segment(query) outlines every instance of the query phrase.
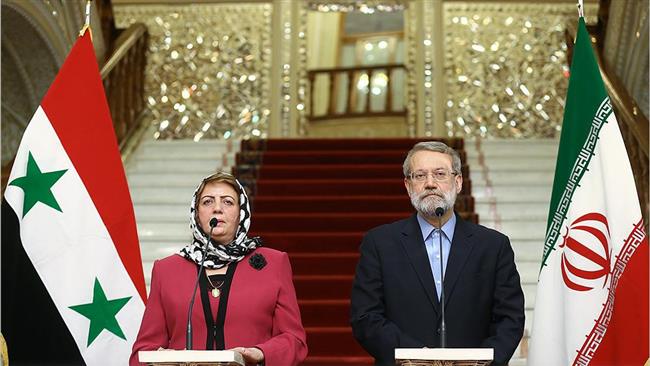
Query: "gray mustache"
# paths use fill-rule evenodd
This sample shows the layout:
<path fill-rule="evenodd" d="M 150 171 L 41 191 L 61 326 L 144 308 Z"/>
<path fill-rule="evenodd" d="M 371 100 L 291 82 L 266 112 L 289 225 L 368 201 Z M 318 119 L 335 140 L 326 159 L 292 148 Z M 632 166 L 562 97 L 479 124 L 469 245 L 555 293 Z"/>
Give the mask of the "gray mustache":
<path fill-rule="evenodd" d="M 429 189 L 431 190 L 425 190 L 418 194 L 418 198 L 421 199 L 425 198 L 425 196 L 432 195 L 434 195 L 440 198 L 444 198 L 444 197 L 443 193 L 439 190 L 433 189 Z"/>

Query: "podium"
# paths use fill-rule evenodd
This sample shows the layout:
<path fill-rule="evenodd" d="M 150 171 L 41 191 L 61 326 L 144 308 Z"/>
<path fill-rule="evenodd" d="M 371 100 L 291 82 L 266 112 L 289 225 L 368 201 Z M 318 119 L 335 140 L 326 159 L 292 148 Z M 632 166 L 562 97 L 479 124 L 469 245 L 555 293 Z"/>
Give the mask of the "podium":
<path fill-rule="evenodd" d="M 138 357 L 140 362 L 155 366 L 244 366 L 245 363 L 241 354 L 233 351 L 218 351 L 176 350 L 162 350 L 160 351 L 138 351 Z"/>
<path fill-rule="evenodd" d="M 488 365 L 492 362 L 494 355 L 494 350 L 491 348 L 397 348 L 395 352 L 396 365 L 405 366 L 484 366 Z"/>

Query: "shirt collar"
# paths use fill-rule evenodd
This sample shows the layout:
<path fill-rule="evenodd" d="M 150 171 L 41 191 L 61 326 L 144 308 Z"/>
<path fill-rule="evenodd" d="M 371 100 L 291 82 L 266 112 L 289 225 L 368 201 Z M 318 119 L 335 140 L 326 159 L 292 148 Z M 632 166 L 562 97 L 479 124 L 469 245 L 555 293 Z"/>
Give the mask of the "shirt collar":
<path fill-rule="evenodd" d="M 428 222 L 419 214 L 418 212 L 416 216 L 421 230 L 422 236 L 425 242 L 429 236 L 434 231 L 435 227 Z M 457 218 L 456 220 L 455 212 L 446 223 L 442 225 L 442 230 L 445 235 L 448 239 L 451 244 L 455 229 Z"/>

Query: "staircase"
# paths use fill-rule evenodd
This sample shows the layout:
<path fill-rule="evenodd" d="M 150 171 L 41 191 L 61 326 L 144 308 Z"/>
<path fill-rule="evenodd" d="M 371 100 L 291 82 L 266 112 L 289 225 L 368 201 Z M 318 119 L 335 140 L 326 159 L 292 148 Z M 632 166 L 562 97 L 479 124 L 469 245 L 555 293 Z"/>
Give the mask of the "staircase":
<path fill-rule="evenodd" d="M 509 236 L 514 249 L 516 264 L 520 275 L 525 297 L 526 320 L 524 338 L 513 356 L 509 366 L 522 366 L 526 364 L 535 301 L 537 278 L 541 262 L 544 238 L 559 140 L 488 140 L 466 141 L 466 147 L 468 162 L 471 167 L 470 175 L 472 180 L 476 211 L 479 215 L 481 224 L 498 230 Z"/>
<path fill-rule="evenodd" d="M 154 260 L 163 258 L 178 251 L 191 240 L 191 233 L 189 229 L 189 206 L 192 194 L 202 178 L 218 170 L 230 171 L 234 163 L 235 151 L 239 150 L 239 141 L 225 140 L 227 141 L 207 140 L 196 142 L 189 140 L 157 141 L 145 141 L 140 145 L 126 165 L 126 173 L 135 212 L 146 283 L 149 288 L 151 272 Z"/>
<path fill-rule="evenodd" d="M 408 139 L 374 140 L 313 140 L 231 141 L 150 141 L 142 144 L 127 165 L 127 174 L 136 213 L 146 280 L 149 285 L 152 262 L 178 251 L 190 238 L 188 227 L 189 199 L 200 179 L 218 169 L 233 171 L 252 193 L 253 219 L 251 234 L 262 236 L 265 245 L 289 253 L 303 322 L 307 330 L 310 350 L 306 365 L 371 365 L 373 360 L 353 339 L 349 325 L 349 295 L 362 236 L 369 228 L 405 217 L 413 211 L 403 187 L 401 165 L 406 152 L 416 141 Z M 461 155 L 471 167 L 463 166 L 464 183 L 463 194 L 459 195 L 456 207 L 458 211 L 477 212 L 481 224 L 498 229 L 510 237 L 525 294 L 526 306 L 526 334 L 509 365 L 525 365 L 534 305 L 535 292 L 557 149 L 557 140 L 506 140 L 470 141 L 452 140 L 451 144 L 464 150 Z M 464 213 L 469 220 L 477 220 L 476 214 Z"/>
<path fill-rule="evenodd" d="M 408 217 L 413 211 L 403 184 L 402 164 L 407 152 L 417 141 L 410 139 L 311 139 L 303 140 L 242 141 L 241 151 L 237 156 L 236 174 L 252 191 L 253 220 L 251 230 L 256 235 L 260 235 L 268 246 L 289 253 L 294 273 L 294 282 L 309 346 L 309 356 L 303 365 L 370 365 L 374 361 L 358 344 L 353 337 L 349 323 L 349 298 L 358 255 L 358 247 L 365 232 L 373 227 Z M 457 208 L 465 217 L 475 221 L 476 217 L 473 213 L 473 198 L 469 195 L 459 195 Z M 450 138 L 447 142 L 462 152 L 463 140 Z M 464 192 L 470 193 L 472 180 L 466 179 Z"/>

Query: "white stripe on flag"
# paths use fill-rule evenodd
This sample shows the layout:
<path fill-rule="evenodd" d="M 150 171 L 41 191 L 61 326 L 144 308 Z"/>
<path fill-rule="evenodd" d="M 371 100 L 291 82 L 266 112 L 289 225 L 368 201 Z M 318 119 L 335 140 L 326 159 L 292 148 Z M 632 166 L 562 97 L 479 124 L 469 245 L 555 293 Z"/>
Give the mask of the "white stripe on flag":
<path fill-rule="evenodd" d="M 39 202 L 23 217 L 23 189 L 8 185 L 4 196 L 16 213 L 20 223 L 21 240 L 26 251 L 74 338 L 87 364 L 92 365 L 109 365 L 126 364 L 131 352 L 131 346 L 137 334 L 144 309 L 144 304 L 124 267 L 108 232 L 82 181 L 65 151 L 55 131 L 43 110 L 39 107 L 24 134 L 9 181 L 25 175 L 29 151 L 43 172 L 67 169 L 66 173 L 53 185 L 52 191 L 61 208 L 61 212 Z M 87 347 L 90 320 L 68 307 L 92 302 L 95 277 L 99 280 L 109 300 L 115 298 L 132 297 L 118 313 L 116 318 L 125 336 L 126 341 L 105 330 Z"/>

